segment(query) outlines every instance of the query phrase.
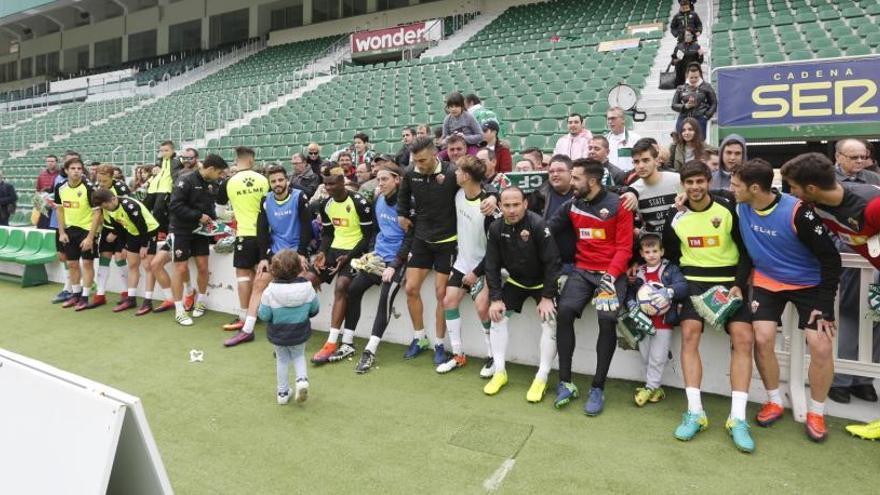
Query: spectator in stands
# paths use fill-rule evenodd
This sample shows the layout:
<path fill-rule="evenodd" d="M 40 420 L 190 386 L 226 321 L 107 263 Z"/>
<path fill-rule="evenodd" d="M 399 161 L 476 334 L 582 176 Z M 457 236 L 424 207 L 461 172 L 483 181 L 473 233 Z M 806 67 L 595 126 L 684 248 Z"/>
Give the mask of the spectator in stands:
<path fill-rule="evenodd" d="M 322 181 L 321 177 L 314 172 L 311 166 L 309 166 L 306 157 L 301 153 L 297 153 L 292 156 L 291 160 L 293 175 L 290 181 L 291 187 L 303 191 L 307 197 L 311 197 L 315 194 L 316 190 Z"/>
<path fill-rule="evenodd" d="M 839 320 L 838 357 L 842 359 L 857 359 L 859 347 L 859 299 L 861 270 L 854 268 L 843 268 L 840 279 L 839 305 L 840 311 Z M 837 181 L 845 184 L 852 183 L 880 185 L 880 175 L 864 168 L 870 159 L 867 143 L 858 139 L 842 139 L 835 144 L 835 174 Z M 877 397 L 872 378 L 858 376 L 841 373 L 836 373 L 828 397 L 837 403 L 849 403 L 852 395 L 870 402 L 877 402 Z M 880 349 L 880 324 L 874 324 L 873 354 L 876 358 Z M 855 252 L 845 244 L 838 242 L 838 247 L 843 254 Z"/>
<path fill-rule="evenodd" d="M 484 107 L 480 99 L 477 95 L 470 93 L 465 98 L 465 104 L 469 113 L 473 115 L 477 122 L 482 126 L 489 122 L 493 122 L 496 123 L 499 129 L 497 134 L 504 134 L 506 128 L 500 120 L 495 112 Z"/>
<path fill-rule="evenodd" d="M 458 159 L 468 154 L 468 146 L 463 136 L 457 135 L 452 135 L 447 141 L 447 147 L 446 151 L 448 156 L 448 161 L 451 163 L 457 163 Z"/>
<path fill-rule="evenodd" d="M 704 154 L 704 160 L 705 162 L 713 173 L 719 169 L 719 155 L 717 150 L 711 149 L 707 149 Z"/>
<path fill-rule="evenodd" d="M 0 225 L 7 226 L 15 212 L 17 207 L 18 196 L 14 186 L 5 180 L 2 170 L 0 170 Z"/>
<path fill-rule="evenodd" d="M 313 142 L 308 144 L 307 151 L 307 155 L 306 162 L 312 170 L 315 175 L 318 176 L 320 175 L 321 167 L 324 161 L 320 155 L 320 144 Z"/>
<path fill-rule="evenodd" d="M 468 146 L 468 154 L 475 155 L 479 144 L 483 139 L 482 128 L 473 115 L 465 110 L 465 105 L 464 98 L 460 92 L 451 92 L 446 99 L 446 109 L 447 113 L 442 126 L 441 146 L 445 147 L 450 137 L 454 135 L 459 135 L 463 137 Z M 446 157 L 440 156 L 441 160 L 446 159 Z"/>
<path fill-rule="evenodd" d="M 487 147 L 479 149 L 476 158 L 484 164 L 486 170 L 484 183 L 493 183 L 499 172 L 497 168 L 497 156 L 494 150 Z"/>
<path fill-rule="evenodd" d="M 680 133 L 684 118 L 693 117 L 699 122 L 702 133 L 705 137 L 707 130 L 707 123 L 713 116 L 717 108 L 717 99 L 713 86 L 704 80 L 700 63 L 692 62 L 687 66 L 686 83 L 678 86 L 672 100 L 671 109 L 679 113 L 675 129 Z"/>
<path fill-rule="evenodd" d="M 627 173 L 616 166 L 609 161 L 609 143 L 605 137 L 601 136 L 594 136 L 590 141 L 588 149 L 588 157 L 602 164 L 606 171 L 602 181 L 603 186 L 617 193 L 618 188 L 625 185 L 627 181 Z"/>
<path fill-rule="evenodd" d="M 631 148 L 637 141 L 641 139 L 640 135 L 630 130 L 626 129 L 625 114 L 624 110 L 619 107 L 611 107 L 606 112 L 606 120 L 609 132 L 604 135 L 608 143 L 608 161 L 623 171 L 629 171 L 633 169 L 631 153 Z"/>
<path fill-rule="evenodd" d="M 535 169 L 534 163 L 528 159 L 522 159 L 515 164 L 514 171 L 517 172 L 527 172 L 534 171 Z"/>
<path fill-rule="evenodd" d="M 354 137 L 353 151 L 356 157 L 356 165 L 367 164 L 365 165 L 370 165 L 375 155 L 375 150 L 370 149 L 369 138 L 365 133 L 357 133 Z"/>
<path fill-rule="evenodd" d="M 509 147 L 498 138 L 499 130 L 499 124 L 494 121 L 488 121 L 482 124 L 484 144 L 485 148 L 493 151 L 497 165 L 495 168 L 496 172 L 510 172 L 512 169 L 512 156 Z"/>
<path fill-rule="evenodd" d="M 48 155 L 46 158 L 46 167 L 39 173 L 36 183 L 36 193 L 53 193 L 54 189 L 55 179 L 59 175 L 58 160 L 55 155 Z M 44 229 L 49 228 L 50 217 L 41 213 L 36 227 Z"/>
<path fill-rule="evenodd" d="M 129 186 L 133 194 L 141 201 L 142 201 L 146 194 L 146 187 L 147 187 L 150 175 L 150 167 L 141 165 L 136 167 L 135 171 L 135 175 Z"/>
<path fill-rule="evenodd" d="M 197 150 L 191 147 L 188 147 L 183 150 L 179 157 L 183 168 L 180 172 L 180 175 L 189 173 L 197 169 L 199 164 L 199 154 Z"/>
<path fill-rule="evenodd" d="M 875 148 L 870 144 L 872 143 L 865 142 L 869 157 L 868 163 L 864 169 L 880 174 L 880 168 L 878 165 L 875 153 Z"/>
<path fill-rule="evenodd" d="M 531 161 L 533 165 L 533 170 L 542 170 L 544 162 L 544 154 L 540 149 L 532 147 L 533 148 L 528 148 L 522 151 L 522 157 Z"/>
<path fill-rule="evenodd" d="M 356 176 L 356 181 L 358 185 L 358 192 L 369 201 L 372 201 L 373 194 L 376 184 L 373 176 L 371 172 L 371 168 L 365 164 L 361 164 L 357 166 L 355 174 Z"/>
<path fill-rule="evenodd" d="M 340 150 L 336 155 L 335 160 L 330 160 L 335 162 L 338 166 L 342 167 L 345 173 L 346 178 L 350 178 L 354 177 L 355 169 L 353 162 L 352 154 L 347 150 Z"/>
<path fill-rule="evenodd" d="M 700 45 L 692 39 L 690 33 L 685 33 L 686 40 L 679 43 L 676 47 L 672 54 L 672 62 L 675 67 L 675 73 L 676 77 L 675 82 L 676 87 L 685 83 L 686 69 L 693 63 L 702 64 L 704 60 L 704 52 Z"/>
<path fill-rule="evenodd" d="M 696 119 L 688 117 L 684 120 L 679 138 L 670 145 L 669 150 L 672 168 L 677 171 L 686 163 L 692 160 L 701 159 L 706 151 L 710 147 L 704 141 L 699 123 Z M 727 182 L 729 185 L 729 176 Z"/>
<path fill-rule="evenodd" d="M 568 118 L 568 127 L 569 133 L 559 139 L 555 146 L 553 155 L 563 154 L 574 160 L 588 157 L 588 150 L 589 142 L 592 137 L 592 133 L 584 128 L 583 123 L 583 116 L 577 113 L 571 113 Z"/>
<path fill-rule="evenodd" d="M 416 137 L 432 137 L 432 130 L 429 124 L 419 124 L 416 129 Z"/>
<path fill-rule="evenodd" d="M 680 43 L 685 41 L 687 33 L 691 34 L 693 40 L 696 41 L 703 29 L 702 22 L 697 13 L 693 11 L 693 1 L 689 0 L 679 0 L 680 10 L 673 18 L 670 23 L 670 29 L 671 33 L 676 39 Z"/>
<path fill-rule="evenodd" d="M 410 147 L 416 135 L 416 129 L 409 126 L 402 130 L 402 139 L 403 145 L 396 155 L 395 160 L 397 164 L 404 168 L 409 165 L 410 157 Z"/>
<path fill-rule="evenodd" d="M 880 185 L 880 176 L 876 173 L 866 169 L 871 159 L 866 142 L 859 139 L 844 139 L 837 142 L 835 146 L 835 174 L 839 182 L 852 182 L 876 185 Z"/>
<path fill-rule="evenodd" d="M 730 187 L 730 182 L 732 171 L 748 160 L 746 144 L 745 139 L 736 134 L 731 134 L 725 138 L 722 142 L 718 152 L 720 158 L 718 170 L 712 174 L 712 178 L 710 182 L 710 189 L 723 190 L 728 190 Z"/>

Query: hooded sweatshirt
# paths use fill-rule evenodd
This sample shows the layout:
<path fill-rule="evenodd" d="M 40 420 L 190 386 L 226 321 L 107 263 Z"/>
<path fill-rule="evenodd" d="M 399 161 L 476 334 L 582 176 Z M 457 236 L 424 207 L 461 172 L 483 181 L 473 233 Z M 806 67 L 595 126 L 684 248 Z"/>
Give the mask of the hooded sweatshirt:
<path fill-rule="evenodd" d="M 272 281 L 262 295 L 258 313 L 258 318 L 267 322 L 267 337 L 272 344 L 280 346 L 292 346 L 304 343 L 308 340 L 311 334 L 310 318 L 318 314 L 319 308 L 319 302 L 315 291 L 310 282 L 300 276 L 292 280 L 284 280 L 276 279 Z"/>
<path fill-rule="evenodd" d="M 713 173 L 710 183 L 710 189 L 719 190 L 730 190 L 731 174 L 723 160 L 724 152 L 725 147 L 731 144 L 741 144 L 743 151 L 742 162 L 748 161 L 747 152 L 747 146 L 744 138 L 737 134 L 729 134 L 722 142 L 719 148 L 720 165 L 718 170 Z"/>

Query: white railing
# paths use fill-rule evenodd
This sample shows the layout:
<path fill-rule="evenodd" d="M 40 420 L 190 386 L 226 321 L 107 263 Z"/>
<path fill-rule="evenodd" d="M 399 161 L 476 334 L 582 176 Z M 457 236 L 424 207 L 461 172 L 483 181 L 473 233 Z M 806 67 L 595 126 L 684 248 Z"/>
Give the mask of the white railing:
<path fill-rule="evenodd" d="M 834 372 L 868 377 L 880 378 L 880 363 L 872 362 L 873 330 L 874 322 L 865 316 L 868 314 L 868 287 L 874 280 L 876 269 L 864 258 L 855 254 L 841 253 L 843 268 L 855 268 L 860 270 L 859 319 L 858 360 L 837 359 L 837 338 L 834 339 Z M 781 368 L 788 367 L 788 380 L 794 420 L 804 422 L 806 418 L 807 406 L 806 381 L 810 358 L 807 354 L 803 331 L 798 328 L 798 317 L 790 306 L 784 313 L 782 326 L 784 339 L 781 348 L 776 349 Z M 836 319 L 840 323 L 840 316 Z M 836 313 L 839 315 L 839 306 Z"/>

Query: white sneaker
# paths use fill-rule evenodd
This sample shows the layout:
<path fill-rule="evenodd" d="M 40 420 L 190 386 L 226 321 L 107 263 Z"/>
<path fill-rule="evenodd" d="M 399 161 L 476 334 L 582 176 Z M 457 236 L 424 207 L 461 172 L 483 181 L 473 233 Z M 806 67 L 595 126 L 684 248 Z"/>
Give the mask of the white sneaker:
<path fill-rule="evenodd" d="M 297 380 L 295 384 L 295 400 L 298 404 L 306 401 L 308 397 L 309 388 L 309 384 L 308 380 Z"/>
<path fill-rule="evenodd" d="M 183 326 L 190 326 L 194 325 L 194 322 L 186 312 L 182 313 L 176 314 L 175 319 L 177 323 Z"/>
<path fill-rule="evenodd" d="M 494 374 L 495 369 L 494 364 L 494 359 L 491 357 L 489 357 L 484 364 L 480 371 L 480 377 L 486 379 L 490 379 Z"/>
<path fill-rule="evenodd" d="M 289 403 L 290 397 L 290 391 L 289 388 L 286 392 L 277 394 L 277 401 L 279 405 L 285 405 Z"/>
<path fill-rule="evenodd" d="M 206 305 L 202 302 L 196 302 L 193 307 L 192 314 L 192 318 L 198 318 L 203 316 L 206 312 Z"/>
<path fill-rule="evenodd" d="M 450 359 L 443 363 L 437 366 L 436 371 L 437 373 L 444 374 L 449 372 L 457 368 L 465 366 L 467 361 L 465 355 L 460 354 L 458 355 L 453 355 Z"/>

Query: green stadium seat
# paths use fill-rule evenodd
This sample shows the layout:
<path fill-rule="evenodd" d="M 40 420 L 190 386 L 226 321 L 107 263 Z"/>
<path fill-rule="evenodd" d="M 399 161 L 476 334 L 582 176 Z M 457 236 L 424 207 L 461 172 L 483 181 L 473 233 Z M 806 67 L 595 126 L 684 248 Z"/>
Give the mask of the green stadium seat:
<path fill-rule="evenodd" d="M 555 134 L 559 132 L 559 120 L 551 119 L 543 119 L 538 122 L 536 133 L 544 135 L 551 135 Z"/>
<path fill-rule="evenodd" d="M 4 246 L 0 251 L 0 260 L 5 256 L 9 256 L 20 251 L 25 246 L 25 232 L 20 229 L 12 229 L 9 233 L 8 237 Z"/>
<path fill-rule="evenodd" d="M 520 120 L 514 123 L 514 133 L 520 135 L 526 135 L 530 134 L 534 131 L 535 127 L 535 121 L 531 120 Z"/>

